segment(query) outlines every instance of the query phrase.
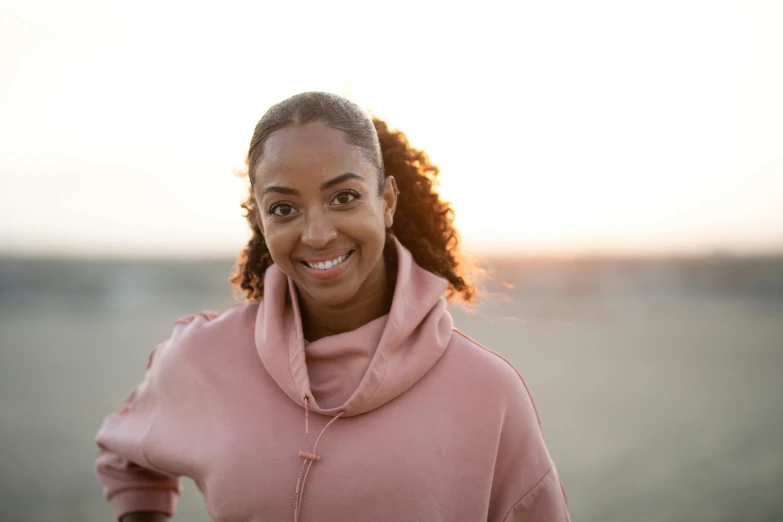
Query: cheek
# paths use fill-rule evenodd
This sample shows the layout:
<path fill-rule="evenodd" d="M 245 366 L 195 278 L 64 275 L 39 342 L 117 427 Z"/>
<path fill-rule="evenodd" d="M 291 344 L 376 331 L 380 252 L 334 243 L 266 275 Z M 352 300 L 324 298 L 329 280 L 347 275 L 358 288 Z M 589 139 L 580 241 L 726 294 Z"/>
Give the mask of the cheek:
<path fill-rule="evenodd" d="M 338 229 L 347 235 L 353 236 L 358 240 L 362 242 L 371 242 L 377 239 L 385 237 L 385 227 L 383 214 L 375 211 L 375 209 L 368 209 L 362 212 L 349 214 L 339 220 Z"/>
<path fill-rule="evenodd" d="M 266 245 L 275 263 L 282 266 L 286 264 L 294 247 L 296 242 L 297 234 L 292 227 L 287 227 L 274 224 L 265 228 L 266 232 L 264 236 Z"/>

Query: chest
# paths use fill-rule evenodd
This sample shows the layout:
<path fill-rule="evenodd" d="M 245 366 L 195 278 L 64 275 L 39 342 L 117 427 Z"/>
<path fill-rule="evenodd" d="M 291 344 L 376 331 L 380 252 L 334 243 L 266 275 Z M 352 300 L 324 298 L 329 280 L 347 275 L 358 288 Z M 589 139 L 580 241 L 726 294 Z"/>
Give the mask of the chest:
<path fill-rule="evenodd" d="M 491 432 L 457 408 L 447 408 L 413 395 L 397 399 L 374 411 L 359 416 L 337 419 L 323 434 L 315 451 L 321 459 L 311 465 L 305 484 L 300 520 L 326 522 L 341 520 L 480 520 L 486 517 L 496 450 Z M 305 448 L 305 411 L 285 397 L 275 397 L 275 403 L 255 400 L 244 407 L 228 408 L 220 421 L 225 424 L 218 437 L 212 437 L 211 449 L 194 458 L 198 476 L 193 477 L 200 485 L 208 511 L 215 521 L 232 520 L 276 521 L 292 520 L 296 484 L 303 461 L 297 454 Z M 331 417 L 311 413 L 309 419 L 310 452 L 317 437 Z M 415 408 L 407 402 L 418 400 Z M 279 400 L 289 400 L 282 408 Z"/>

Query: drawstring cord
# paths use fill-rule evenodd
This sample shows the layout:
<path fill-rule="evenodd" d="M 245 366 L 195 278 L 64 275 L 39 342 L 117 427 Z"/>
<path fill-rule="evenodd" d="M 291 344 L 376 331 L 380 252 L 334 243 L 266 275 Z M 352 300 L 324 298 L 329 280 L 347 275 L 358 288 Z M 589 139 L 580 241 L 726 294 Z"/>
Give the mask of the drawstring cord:
<path fill-rule="evenodd" d="M 305 406 L 305 450 L 299 450 L 299 457 L 303 459 L 297 480 L 294 501 L 294 522 L 298 522 L 298 518 L 303 499 L 305 483 L 312 463 L 320 460 L 320 455 L 315 454 L 319 440 L 328 427 L 342 415 L 345 411 L 341 411 L 328 422 L 316 439 L 311 453 L 310 451 L 308 438 L 309 432 L 309 404 L 307 395 L 304 396 Z M 300 480 L 301 482 L 301 491 L 300 488 Z"/>

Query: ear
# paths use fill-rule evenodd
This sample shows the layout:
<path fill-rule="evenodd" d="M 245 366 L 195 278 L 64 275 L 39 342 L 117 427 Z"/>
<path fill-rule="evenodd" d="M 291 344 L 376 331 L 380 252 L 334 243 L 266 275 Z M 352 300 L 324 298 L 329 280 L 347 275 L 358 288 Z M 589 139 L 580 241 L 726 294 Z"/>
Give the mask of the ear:
<path fill-rule="evenodd" d="M 386 176 L 385 180 L 383 197 L 384 201 L 384 222 L 387 229 L 391 228 L 393 224 L 393 220 L 396 208 L 399 191 L 397 187 L 396 181 L 393 176 Z"/>

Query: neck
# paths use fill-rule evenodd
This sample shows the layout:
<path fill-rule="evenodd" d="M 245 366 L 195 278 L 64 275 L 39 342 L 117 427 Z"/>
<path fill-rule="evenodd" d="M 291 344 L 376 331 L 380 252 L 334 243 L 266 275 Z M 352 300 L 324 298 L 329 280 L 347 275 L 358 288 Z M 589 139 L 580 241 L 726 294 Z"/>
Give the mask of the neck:
<path fill-rule="evenodd" d="M 378 267 L 368 278 L 363 287 L 363 292 L 350 302 L 338 307 L 332 307 L 324 306 L 314 301 L 307 295 L 303 293 L 298 293 L 304 338 L 310 342 L 329 336 L 352 331 L 384 315 L 389 313 L 394 291 L 394 282 L 396 278 L 396 267 L 382 256 Z"/>

